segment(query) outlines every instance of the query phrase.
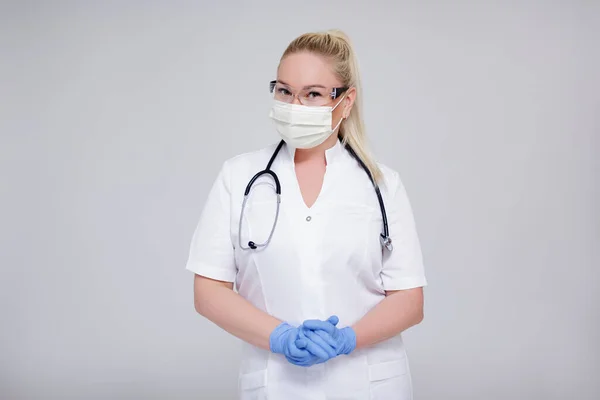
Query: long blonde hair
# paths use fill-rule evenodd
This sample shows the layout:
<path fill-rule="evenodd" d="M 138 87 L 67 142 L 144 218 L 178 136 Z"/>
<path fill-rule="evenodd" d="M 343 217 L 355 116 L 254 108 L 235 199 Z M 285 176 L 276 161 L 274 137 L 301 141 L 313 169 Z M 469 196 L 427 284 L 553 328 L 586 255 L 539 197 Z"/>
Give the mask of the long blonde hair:
<path fill-rule="evenodd" d="M 343 32 L 339 30 L 330 30 L 323 32 L 314 32 L 302 34 L 291 42 L 282 55 L 281 60 L 291 54 L 307 51 L 324 57 L 332 62 L 334 72 L 346 87 L 353 87 L 356 91 L 355 101 L 348 117 L 340 124 L 339 135 L 342 139 L 343 144 L 348 144 L 368 169 L 376 183 L 381 181 L 382 175 L 381 171 L 369 152 L 362 113 L 362 88 L 360 78 L 358 61 L 349 37 Z"/>

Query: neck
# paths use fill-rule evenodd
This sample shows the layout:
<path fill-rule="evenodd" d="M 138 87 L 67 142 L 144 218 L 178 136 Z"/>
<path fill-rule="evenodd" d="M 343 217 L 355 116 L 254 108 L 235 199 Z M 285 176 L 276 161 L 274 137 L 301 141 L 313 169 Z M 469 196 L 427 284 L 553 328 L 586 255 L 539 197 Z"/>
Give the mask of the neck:
<path fill-rule="evenodd" d="M 315 161 L 322 161 L 324 164 L 326 161 L 325 154 L 326 150 L 331 148 L 335 145 L 338 138 L 338 133 L 334 132 L 331 136 L 327 138 L 324 142 L 317 146 L 313 148 L 307 149 L 296 149 L 295 154 L 294 161 L 297 163 Z"/>

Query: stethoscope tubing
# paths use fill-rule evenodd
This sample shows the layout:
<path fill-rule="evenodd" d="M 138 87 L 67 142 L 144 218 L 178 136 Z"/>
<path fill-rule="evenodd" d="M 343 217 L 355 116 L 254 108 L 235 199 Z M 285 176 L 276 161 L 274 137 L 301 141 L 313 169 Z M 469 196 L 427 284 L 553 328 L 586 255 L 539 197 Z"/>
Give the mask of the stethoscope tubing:
<path fill-rule="evenodd" d="M 274 233 L 279 214 L 281 198 L 281 185 L 277 174 L 271 170 L 272 165 L 281 148 L 285 144 L 285 140 L 281 140 L 271 157 L 265 169 L 255 174 L 248 183 L 244 192 L 244 196 L 240 213 L 238 236 L 239 246 L 244 250 L 252 249 L 254 250 L 265 247 L 269 244 Z M 258 244 L 252 241 L 248 241 L 248 247 L 243 246 L 241 237 L 243 214 L 251 189 L 256 180 L 264 175 L 270 175 L 273 179 L 275 183 L 275 189 L 277 197 L 277 206 L 275 219 L 269 236 L 264 243 Z M 386 211 L 382 196 L 379 187 L 373 178 L 369 170 L 361 159 L 357 155 L 350 145 L 345 144 L 345 148 L 350 154 L 360 165 L 367 174 L 374 187 L 378 200 L 382 217 L 383 229 L 383 233 L 380 233 L 380 240 L 381 244 L 391 251 L 393 247 L 390 238 Z"/>

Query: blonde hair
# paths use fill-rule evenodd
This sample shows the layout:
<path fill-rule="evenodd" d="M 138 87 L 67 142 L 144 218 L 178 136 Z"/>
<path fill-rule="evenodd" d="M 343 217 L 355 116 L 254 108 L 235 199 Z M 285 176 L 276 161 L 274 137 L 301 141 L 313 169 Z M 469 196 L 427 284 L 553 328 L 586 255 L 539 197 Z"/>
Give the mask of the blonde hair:
<path fill-rule="evenodd" d="M 349 37 L 343 32 L 339 30 L 330 30 L 323 32 L 313 32 L 303 34 L 296 38 L 288 45 L 281 58 L 282 61 L 288 55 L 300 52 L 309 52 L 320 55 L 331 61 L 334 72 L 341 81 L 343 86 L 356 89 L 356 96 L 355 101 L 349 115 L 340 125 L 339 134 L 344 145 L 348 144 L 365 165 L 376 183 L 380 181 L 382 177 L 381 171 L 369 152 L 362 113 L 362 90 L 360 78 L 358 61 Z"/>

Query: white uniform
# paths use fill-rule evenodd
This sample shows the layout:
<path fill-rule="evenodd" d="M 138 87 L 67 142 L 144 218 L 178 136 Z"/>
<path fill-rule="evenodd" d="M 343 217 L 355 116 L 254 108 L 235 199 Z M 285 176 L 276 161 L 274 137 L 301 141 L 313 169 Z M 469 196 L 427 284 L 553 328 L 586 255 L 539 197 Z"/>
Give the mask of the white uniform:
<path fill-rule="evenodd" d="M 314 205 L 309 208 L 304 203 L 294 171 L 293 148 L 284 144 L 271 168 L 279 177 L 282 192 L 280 215 L 270 244 L 263 250 L 241 250 L 238 244 L 239 220 L 244 191 L 253 174 L 264 169 L 276 146 L 237 156 L 225 162 L 209 195 L 192 240 L 187 269 L 197 274 L 223 281 L 236 282 L 237 292 L 259 309 L 293 325 L 298 325 L 307 319 L 325 319 L 332 315 L 339 316 L 338 327 L 350 326 L 385 298 L 385 290 L 402 290 L 426 285 L 420 246 L 409 201 L 397 172 L 382 165 L 385 184 L 380 185 L 388 216 L 389 229 L 394 247 L 393 252 L 383 251 L 379 241 L 382 221 L 376 193 L 366 173 L 340 143 L 326 151 L 327 168 L 322 189 Z M 240 399 L 301 400 L 350 399 L 363 400 L 412 400 L 412 386 L 408 362 L 401 334 L 373 346 L 359 349 L 353 352 L 310 367 L 301 367 L 289 363 L 283 355 L 275 354 L 243 342 L 243 353 L 239 381 Z M 273 180 L 267 176 L 256 181 L 245 209 L 241 234 L 244 247 L 251 241 L 262 244 L 268 237 L 275 217 L 276 203 Z"/>

